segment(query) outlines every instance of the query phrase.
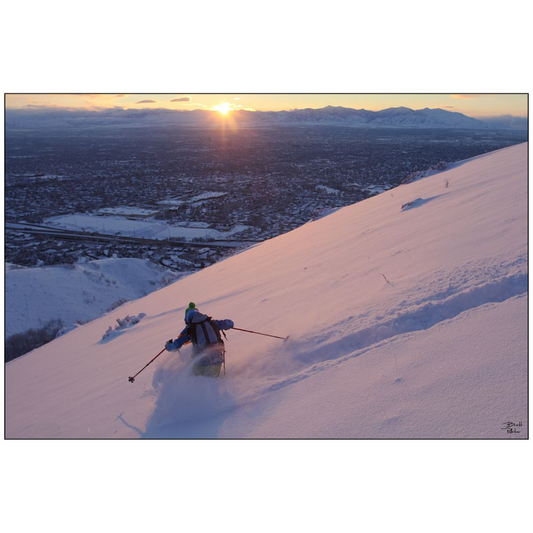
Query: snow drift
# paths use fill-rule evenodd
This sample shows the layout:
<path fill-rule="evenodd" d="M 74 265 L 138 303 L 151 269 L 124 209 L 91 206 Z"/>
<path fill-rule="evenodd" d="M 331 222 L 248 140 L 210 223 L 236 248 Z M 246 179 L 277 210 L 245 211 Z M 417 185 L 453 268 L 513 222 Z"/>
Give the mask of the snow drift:
<path fill-rule="evenodd" d="M 90 321 L 110 309 L 127 300 L 133 300 L 144 296 L 179 276 L 164 268 L 147 260 L 128 258 L 89 261 L 73 265 L 26 268 L 9 268 L 6 273 L 6 337 L 29 329 L 42 327 L 44 323 L 52 319 L 61 319 L 67 328 L 77 321 Z"/>
<path fill-rule="evenodd" d="M 6 437 L 41 438 L 229 437 L 246 438 L 527 438 L 527 144 L 521 144 L 453 165 L 443 173 L 402 186 L 346 208 L 227 259 L 106 315 L 6 365 Z M 287 343 L 235 331 L 228 331 L 226 379 L 217 380 L 189 376 L 190 347 L 178 354 L 164 353 L 131 384 L 126 379 L 145 365 L 183 326 L 183 311 L 190 300 L 214 319 L 232 318 L 237 326 L 290 337 Z M 106 343 L 101 336 L 118 317 L 146 315 L 140 322 Z M 507 423 L 522 423 L 517 433 L 509 433 Z M 402 205 L 415 200 L 410 209 L 401 210 Z"/>

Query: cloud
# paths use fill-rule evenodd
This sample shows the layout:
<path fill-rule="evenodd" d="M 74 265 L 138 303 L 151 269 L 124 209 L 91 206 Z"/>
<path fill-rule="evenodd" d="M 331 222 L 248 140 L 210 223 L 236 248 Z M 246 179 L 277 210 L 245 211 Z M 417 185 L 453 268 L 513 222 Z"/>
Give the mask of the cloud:
<path fill-rule="evenodd" d="M 142 100 L 135 103 L 138 104 L 143 104 L 154 103 L 158 103 L 154 100 Z"/>
<path fill-rule="evenodd" d="M 33 102 L 33 103 L 26 104 L 25 108 L 26 106 L 27 108 L 48 109 L 52 109 L 69 110 L 78 109 L 76 108 L 71 108 L 55 104 L 46 103 L 42 103 L 34 101 Z"/>
<path fill-rule="evenodd" d="M 452 109 L 455 107 L 453 106 L 442 106 L 442 108 L 447 109 Z"/>
<path fill-rule="evenodd" d="M 449 95 L 453 98 L 462 99 L 469 99 L 476 98 L 480 97 L 491 96 L 491 94 L 477 93 L 470 93 L 468 94 L 453 94 Z"/>
<path fill-rule="evenodd" d="M 101 96 L 101 94 L 97 93 L 61 93 L 61 94 L 69 96 L 79 96 L 96 98 Z M 53 95 L 55 93 L 49 93 Z"/>
<path fill-rule="evenodd" d="M 189 96 L 184 96 L 182 97 L 176 98 L 171 100 L 170 102 L 189 102 L 193 99 Z"/>
<path fill-rule="evenodd" d="M 243 111 L 255 111 L 255 109 L 254 108 L 246 107 L 240 104 L 230 104 L 233 111 L 238 111 L 236 110 Z"/>
<path fill-rule="evenodd" d="M 242 100 L 238 97 L 235 97 L 232 99 L 237 100 Z"/>
<path fill-rule="evenodd" d="M 128 95 L 124 94 L 118 94 L 114 97 L 119 98 L 125 97 Z"/>

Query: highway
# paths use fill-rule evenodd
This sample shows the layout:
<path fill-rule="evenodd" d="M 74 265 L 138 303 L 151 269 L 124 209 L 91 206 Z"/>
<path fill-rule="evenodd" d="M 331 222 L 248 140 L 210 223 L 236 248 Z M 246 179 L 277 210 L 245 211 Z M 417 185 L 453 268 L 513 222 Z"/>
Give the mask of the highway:
<path fill-rule="evenodd" d="M 184 240 L 168 239 L 166 240 L 131 237 L 118 234 L 114 235 L 92 232 L 88 232 L 69 230 L 35 224 L 15 222 L 6 222 L 5 229 L 28 234 L 44 238 L 55 238 L 68 241 L 80 241 L 100 243 L 110 243 L 133 244 L 139 246 L 175 248 L 180 247 L 219 248 L 239 248 L 262 241 L 219 241 L 199 242 Z"/>

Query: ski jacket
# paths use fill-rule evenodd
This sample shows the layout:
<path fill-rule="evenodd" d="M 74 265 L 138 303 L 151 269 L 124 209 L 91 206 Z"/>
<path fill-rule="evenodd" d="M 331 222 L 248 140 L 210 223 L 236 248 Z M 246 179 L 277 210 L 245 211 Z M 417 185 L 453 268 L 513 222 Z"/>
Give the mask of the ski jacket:
<path fill-rule="evenodd" d="M 233 321 L 228 319 L 222 320 L 215 320 L 199 312 L 195 312 L 187 315 L 187 325 L 180 334 L 174 341 L 167 343 L 166 347 L 168 351 L 175 351 L 179 349 L 188 342 L 192 342 L 197 354 L 212 345 L 219 344 L 224 345 L 219 332 L 222 330 L 227 330 L 234 327 Z"/>

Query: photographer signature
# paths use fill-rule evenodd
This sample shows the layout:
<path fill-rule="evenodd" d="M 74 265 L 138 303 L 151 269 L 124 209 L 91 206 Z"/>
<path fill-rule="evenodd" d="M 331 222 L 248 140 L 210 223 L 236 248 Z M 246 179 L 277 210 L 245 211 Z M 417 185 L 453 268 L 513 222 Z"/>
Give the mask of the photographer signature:
<path fill-rule="evenodd" d="M 522 422 L 521 421 L 517 423 L 513 422 L 506 422 L 504 423 L 504 427 L 500 428 L 503 430 L 506 430 L 508 434 L 517 434 L 521 432 L 519 428 L 523 427 L 522 426 Z"/>

